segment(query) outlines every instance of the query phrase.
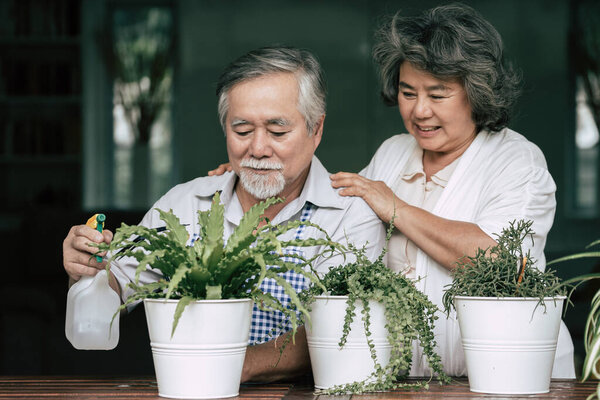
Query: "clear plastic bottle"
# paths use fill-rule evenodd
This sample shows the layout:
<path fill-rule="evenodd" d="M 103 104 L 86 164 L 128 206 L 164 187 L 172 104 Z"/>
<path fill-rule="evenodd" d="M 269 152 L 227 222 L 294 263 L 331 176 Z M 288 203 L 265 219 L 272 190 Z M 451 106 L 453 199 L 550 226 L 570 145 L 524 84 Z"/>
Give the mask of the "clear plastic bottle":
<path fill-rule="evenodd" d="M 117 346 L 119 338 L 119 315 L 112 319 L 120 304 L 120 299 L 118 295 L 109 285 L 106 270 L 101 270 L 94 277 L 88 276 L 83 277 L 68 290 L 65 330 L 67 338 L 76 349 L 83 350 L 111 350 Z"/>

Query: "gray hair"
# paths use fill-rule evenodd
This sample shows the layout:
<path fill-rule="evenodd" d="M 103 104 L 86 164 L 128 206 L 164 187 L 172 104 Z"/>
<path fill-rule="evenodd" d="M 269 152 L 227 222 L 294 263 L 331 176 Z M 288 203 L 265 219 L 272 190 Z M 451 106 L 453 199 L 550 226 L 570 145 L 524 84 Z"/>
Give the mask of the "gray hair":
<path fill-rule="evenodd" d="M 218 99 L 218 111 L 220 122 L 224 132 L 226 132 L 226 120 L 229 107 L 228 98 L 229 90 L 235 85 L 243 81 L 264 76 L 269 74 L 285 72 L 294 74 L 297 80 L 299 89 L 298 102 L 298 110 L 304 118 L 309 135 L 313 134 L 319 120 L 326 110 L 326 91 L 324 75 L 317 59 L 309 51 L 288 47 L 264 47 L 250 52 L 242 56 L 228 65 L 218 81 L 216 92 Z"/>
<path fill-rule="evenodd" d="M 378 63 L 382 82 L 382 97 L 387 105 L 398 105 L 399 67 L 405 62 L 442 80 L 459 79 L 465 89 L 469 103 L 472 109 L 472 119 L 478 130 L 487 129 L 493 132 L 498 131 L 507 126 L 510 118 L 511 110 L 520 92 L 520 75 L 503 58 L 503 50 L 502 39 L 494 27 L 472 8 L 462 4 L 458 3 L 436 7 L 417 17 L 401 17 L 397 14 L 380 28 L 377 34 L 377 43 L 374 49 L 374 59 Z"/>

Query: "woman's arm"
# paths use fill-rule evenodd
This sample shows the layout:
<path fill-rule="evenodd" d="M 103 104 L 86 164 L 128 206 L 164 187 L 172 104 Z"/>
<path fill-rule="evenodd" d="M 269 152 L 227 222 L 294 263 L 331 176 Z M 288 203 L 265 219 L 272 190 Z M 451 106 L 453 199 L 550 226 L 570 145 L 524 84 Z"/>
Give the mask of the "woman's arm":
<path fill-rule="evenodd" d="M 342 188 L 338 193 L 343 196 L 357 196 L 362 198 L 384 222 L 389 222 L 395 214 L 394 223 L 395 227 L 429 256 L 446 268 L 451 270 L 457 260 L 466 255 L 473 256 L 479 248 L 485 248 L 497 244 L 494 240 L 479 228 L 476 224 L 442 218 L 420 208 L 412 206 L 398 198 L 386 184 L 380 181 L 374 181 L 353 173 L 340 172 L 331 176 L 333 188 Z"/>

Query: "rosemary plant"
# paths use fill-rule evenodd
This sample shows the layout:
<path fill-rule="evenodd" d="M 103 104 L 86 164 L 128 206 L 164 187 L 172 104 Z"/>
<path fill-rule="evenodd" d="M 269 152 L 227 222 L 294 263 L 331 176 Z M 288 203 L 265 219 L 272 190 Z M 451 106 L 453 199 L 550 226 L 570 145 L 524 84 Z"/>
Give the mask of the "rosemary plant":
<path fill-rule="evenodd" d="M 274 226 L 268 220 L 260 227 L 265 209 L 282 200 L 272 198 L 254 205 L 242 218 L 238 227 L 224 244 L 224 209 L 218 192 L 214 196 L 210 211 L 198 211 L 198 223 L 200 227 L 200 238 L 188 246 L 189 234 L 172 211 L 157 210 L 167 227 L 163 232 L 142 226 L 131 226 L 124 224 L 117 230 L 110 245 L 98 245 L 101 251 L 107 250 L 113 254 L 112 258 L 133 257 L 138 261 L 135 278 L 129 285 L 135 291 L 120 308 L 145 298 L 179 299 L 174 318 L 172 329 L 173 334 L 186 306 L 194 300 L 240 298 L 252 298 L 261 309 L 282 311 L 289 320 L 294 335 L 301 320 L 297 312 L 308 315 L 294 288 L 280 275 L 291 270 L 309 279 L 316 287 L 322 286 L 311 266 L 313 260 L 324 253 L 342 250 L 342 246 L 335 242 L 318 226 L 309 222 L 294 221 L 282 226 Z M 324 246 L 325 250 L 312 259 L 302 259 L 302 265 L 283 261 L 283 249 L 288 246 L 304 247 Z M 279 239 L 280 235 L 301 225 L 313 226 L 323 233 L 324 237 L 285 241 Z M 260 290 L 261 282 L 266 278 L 273 278 L 291 298 L 290 305 L 284 306 L 278 299 Z M 151 284 L 139 284 L 140 273 L 149 267 L 162 272 L 163 278 Z"/>
<path fill-rule="evenodd" d="M 340 349 L 345 345 L 353 321 L 356 316 L 355 309 L 358 302 L 363 305 L 362 318 L 369 348 L 375 367 L 373 374 L 363 381 L 340 385 L 324 390 L 317 390 L 321 394 L 338 394 L 371 392 L 398 389 L 428 388 L 428 382 L 405 383 L 401 381 L 407 377 L 412 361 L 412 342 L 418 339 L 431 368 L 441 383 L 446 383 L 450 380 L 444 372 L 439 355 L 435 351 L 436 344 L 433 331 L 437 308 L 426 296 L 417 289 L 412 281 L 386 267 L 383 261 L 385 249 L 375 262 L 369 261 L 362 250 L 349 245 L 350 249 L 356 254 L 356 262 L 332 268 L 320 281 L 324 287 L 315 285 L 300 294 L 308 308 L 316 296 L 324 294 L 333 295 L 347 295 L 348 297 L 343 333 L 339 343 Z M 385 309 L 386 325 L 388 332 L 388 341 L 392 347 L 390 362 L 384 367 L 378 362 L 374 346 L 370 338 L 370 315 L 369 300 L 382 303 Z M 391 228 L 388 232 L 388 241 L 391 234 Z"/>
<path fill-rule="evenodd" d="M 524 252 L 523 243 L 528 237 L 533 242 L 532 221 L 519 220 L 510 222 L 508 227 L 502 230 L 501 234 L 497 235 L 497 245 L 486 249 L 478 249 L 476 255 L 471 257 L 464 257 L 456 263 L 456 268 L 452 271 L 453 283 L 448 285 L 443 297 L 443 304 L 447 314 L 454 306 L 453 301 L 455 296 L 498 297 L 530 297 L 539 298 L 542 304 L 545 297 L 561 296 L 566 294 L 567 288 L 555 274 L 553 270 L 542 271 L 533 267 L 536 261 L 530 255 L 530 251 Z"/>

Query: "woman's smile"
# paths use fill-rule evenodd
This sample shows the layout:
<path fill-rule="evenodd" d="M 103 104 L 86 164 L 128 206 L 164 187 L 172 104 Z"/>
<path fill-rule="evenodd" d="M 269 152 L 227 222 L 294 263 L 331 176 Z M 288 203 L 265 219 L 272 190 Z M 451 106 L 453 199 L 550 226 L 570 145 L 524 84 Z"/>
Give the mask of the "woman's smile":
<path fill-rule="evenodd" d="M 432 137 L 438 134 L 441 129 L 441 126 L 422 125 L 418 124 L 414 124 L 415 130 L 419 135 L 419 136 L 427 138 Z"/>

